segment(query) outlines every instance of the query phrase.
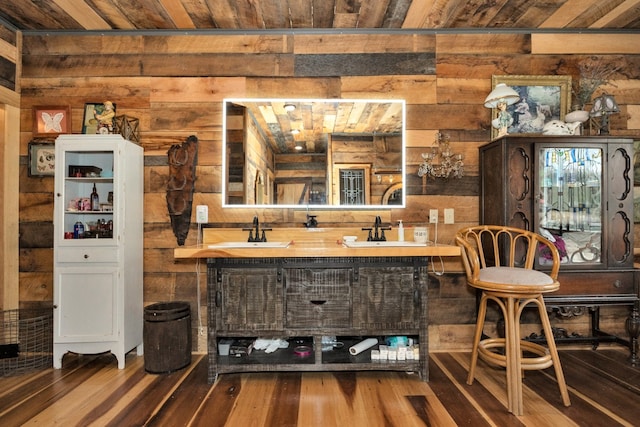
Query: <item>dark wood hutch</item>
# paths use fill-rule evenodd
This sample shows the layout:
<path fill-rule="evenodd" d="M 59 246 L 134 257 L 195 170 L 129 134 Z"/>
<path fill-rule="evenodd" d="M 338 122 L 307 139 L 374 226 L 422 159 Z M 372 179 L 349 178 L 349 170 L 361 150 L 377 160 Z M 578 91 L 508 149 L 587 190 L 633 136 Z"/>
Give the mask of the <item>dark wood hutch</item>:
<path fill-rule="evenodd" d="M 545 136 L 507 135 L 480 147 L 480 223 L 506 225 L 532 230 L 551 237 L 556 243 L 562 259 L 559 277 L 561 286 L 559 291 L 544 298 L 549 312 L 565 318 L 588 314 L 591 321 L 590 336 L 584 336 L 558 329 L 556 333 L 556 342 L 592 342 L 595 349 L 601 342 L 613 341 L 630 347 L 632 363 L 638 363 L 637 344 L 640 329 L 638 275 L 634 269 L 633 200 L 633 140 L 628 138 L 596 136 Z M 600 330 L 600 308 L 607 305 L 630 306 L 630 314 L 625 324 L 629 340 Z M 537 267 L 544 270 L 546 259 L 542 253 L 538 256 Z M 541 341 L 545 337 L 530 337 Z"/>

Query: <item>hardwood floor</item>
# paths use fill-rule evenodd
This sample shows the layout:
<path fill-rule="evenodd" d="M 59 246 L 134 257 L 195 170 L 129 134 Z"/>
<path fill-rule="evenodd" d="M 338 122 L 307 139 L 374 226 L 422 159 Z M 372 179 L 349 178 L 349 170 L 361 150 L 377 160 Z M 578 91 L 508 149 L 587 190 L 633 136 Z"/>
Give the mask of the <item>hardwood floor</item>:
<path fill-rule="evenodd" d="M 430 383 L 421 382 L 417 375 L 398 372 L 346 372 L 226 374 L 220 376 L 214 385 L 207 384 L 207 364 L 205 355 L 194 355 L 191 366 L 164 376 L 144 372 L 144 358 L 129 353 L 125 370 L 118 370 L 114 356 L 66 356 L 62 370 L 48 369 L 13 377 L 0 378 L 0 425 L 5 427 L 22 425 L 107 426 L 350 426 L 543 426 L 619 426 L 639 425 L 640 415 L 640 368 L 629 366 L 625 349 L 602 349 L 596 350 L 561 350 L 560 354 L 573 405 L 567 408 L 562 405 L 552 368 L 542 371 L 527 372 L 524 381 L 524 416 L 517 417 L 507 412 L 504 372 L 479 362 L 476 382 L 471 386 L 465 384 L 469 353 L 434 353 L 430 360 Z"/>

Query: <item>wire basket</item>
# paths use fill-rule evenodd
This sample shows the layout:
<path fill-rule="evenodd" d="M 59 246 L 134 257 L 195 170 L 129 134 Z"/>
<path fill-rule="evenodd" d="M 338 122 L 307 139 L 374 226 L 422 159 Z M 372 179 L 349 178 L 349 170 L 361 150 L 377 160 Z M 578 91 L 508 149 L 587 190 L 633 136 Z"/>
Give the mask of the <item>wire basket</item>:
<path fill-rule="evenodd" d="M 53 314 L 52 309 L 17 309 L 0 311 L 0 376 L 18 375 L 33 370 L 52 366 L 53 330 Z"/>

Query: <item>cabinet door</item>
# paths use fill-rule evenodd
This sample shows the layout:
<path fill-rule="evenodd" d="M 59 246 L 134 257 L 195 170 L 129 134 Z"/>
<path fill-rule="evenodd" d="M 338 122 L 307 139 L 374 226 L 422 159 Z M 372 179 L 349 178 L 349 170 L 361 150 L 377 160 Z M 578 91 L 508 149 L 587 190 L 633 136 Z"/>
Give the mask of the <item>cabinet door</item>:
<path fill-rule="evenodd" d="M 419 319 L 420 299 L 419 290 L 414 281 L 414 267 L 361 267 L 358 284 L 354 286 L 355 291 L 354 300 L 354 327 L 360 328 L 384 330 L 393 329 L 403 329 L 414 330 L 419 328 Z"/>
<path fill-rule="evenodd" d="M 531 143 L 527 141 L 511 140 L 500 140 L 481 148 L 480 153 L 481 182 L 480 219 L 480 224 L 502 224 L 525 229 L 530 229 L 532 220 L 532 174 Z"/>
<path fill-rule="evenodd" d="M 633 147 L 629 144 L 617 144 L 611 143 L 608 148 L 607 177 L 608 175 L 607 198 L 608 211 L 605 225 L 609 228 L 605 241 L 607 249 L 607 261 L 608 267 L 617 268 L 624 267 L 629 268 L 633 267 L 634 258 L 633 251 L 633 211 L 633 172 Z"/>
<path fill-rule="evenodd" d="M 114 214 L 114 207 L 119 208 L 113 199 L 121 196 L 114 186 L 114 165 L 116 157 L 115 145 L 103 142 L 92 141 L 78 144 L 59 144 L 56 154 L 56 191 L 55 222 L 56 226 L 55 237 L 58 244 L 63 246 L 88 245 L 112 246 L 117 244 L 113 233 L 123 226 L 118 223 L 118 216 Z M 98 202 L 92 209 L 91 198 L 95 189 Z M 82 223 L 83 229 L 82 234 L 75 233 L 76 225 Z"/>
<path fill-rule="evenodd" d="M 59 343 L 68 342 L 104 342 L 116 340 L 118 336 L 117 321 L 117 291 L 118 269 L 106 267 L 93 267 L 89 268 L 85 267 L 79 268 L 58 268 L 54 285 L 55 292 L 54 299 L 54 341 Z"/>
<path fill-rule="evenodd" d="M 603 201 L 606 185 L 603 163 L 606 159 L 607 151 L 605 145 L 599 144 L 584 145 L 567 143 L 563 145 L 555 144 L 536 144 L 539 168 L 538 181 L 538 204 L 537 215 L 539 230 L 535 230 L 552 236 L 560 255 L 562 265 L 580 268 L 603 268 L 603 239 L 606 234 L 606 226 L 603 222 L 607 205 Z M 551 262 L 549 253 L 541 252 L 538 258 L 540 265 L 547 265 Z"/>
<path fill-rule="evenodd" d="M 234 331 L 269 330 L 281 330 L 283 326 L 283 307 L 284 303 L 283 290 L 283 285 L 279 278 L 277 268 L 222 268 L 220 274 L 221 279 L 218 283 L 219 298 L 215 298 L 219 301 L 218 322 L 219 330 Z"/>

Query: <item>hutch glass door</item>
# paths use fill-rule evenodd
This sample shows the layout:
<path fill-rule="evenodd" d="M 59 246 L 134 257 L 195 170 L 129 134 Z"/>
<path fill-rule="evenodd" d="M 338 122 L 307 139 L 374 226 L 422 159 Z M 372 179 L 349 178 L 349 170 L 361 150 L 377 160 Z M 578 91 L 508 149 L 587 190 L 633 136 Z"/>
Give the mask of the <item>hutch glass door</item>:
<path fill-rule="evenodd" d="M 114 196 L 114 150 L 75 150 L 71 149 L 63 152 L 63 158 L 58 161 L 64 161 L 64 179 L 62 188 L 65 202 L 62 215 L 63 222 L 59 232 L 64 233 L 64 241 L 70 244 L 77 244 L 88 245 L 93 239 L 93 244 L 102 246 L 108 243 L 114 245 L 114 235 L 115 225 L 113 194 Z M 98 206 L 92 206 L 91 198 L 94 187 L 98 195 Z M 82 223 L 83 227 L 80 235 L 76 232 L 78 223 Z M 67 240 L 80 238 L 84 240 Z"/>
<path fill-rule="evenodd" d="M 592 267 L 603 262 L 601 255 L 603 244 L 602 232 L 603 158 L 603 149 L 599 147 L 553 147 L 545 146 L 538 149 L 539 195 L 537 216 L 540 233 L 554 242 L 559 251 L 562 263 L 577 266 Z M 550 264 L 550 254 L 540 253 L 538 258 L 540 265 Z"/>

